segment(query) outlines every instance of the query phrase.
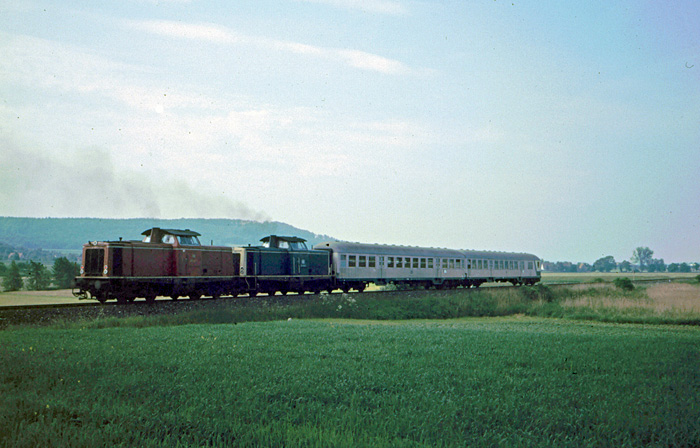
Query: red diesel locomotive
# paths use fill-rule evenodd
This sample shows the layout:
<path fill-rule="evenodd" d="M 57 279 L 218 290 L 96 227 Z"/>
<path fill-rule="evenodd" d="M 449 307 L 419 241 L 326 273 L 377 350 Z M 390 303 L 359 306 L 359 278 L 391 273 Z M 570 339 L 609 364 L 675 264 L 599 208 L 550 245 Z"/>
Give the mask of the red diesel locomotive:
<path fill-rule="evenodd" d="M 242 293 L 254 295 L 258 293 L 318 292 L 331 286 L 328 253 L 308 250 L 303 239 L 294 237 L 285 237 L 272 235 L 262 239 L 265 245 L 244 247 L 202 246 L 198 238 L 200 234 L 190 230 L 162 229 L 156 227 L 143 232 L 143 241 L 121 241 L 91 242 L 84 245 L 80 276 L 75 278 L 76 296 L 83 298 L 93 298 L 102 302 L 112 299 L 127 303 L 141 296 L 151 303 L 158 296 L 170 296 L 173 300 L 185 295 L 194 300 L 204 296 L 218 297 L 227 295 L 236 296 Z"/>

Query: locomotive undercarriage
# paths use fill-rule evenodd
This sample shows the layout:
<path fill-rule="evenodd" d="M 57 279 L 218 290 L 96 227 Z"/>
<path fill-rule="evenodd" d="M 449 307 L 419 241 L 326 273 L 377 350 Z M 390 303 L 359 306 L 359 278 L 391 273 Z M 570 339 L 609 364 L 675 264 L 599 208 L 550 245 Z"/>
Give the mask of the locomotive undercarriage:
<path fill-rule="evenodd" d="M 121 303 L 131 302 L 138 298 L 145 298 L 147 302 L 153 302 L 157 296 L 164 296 L 176 300 L 181 297 L 188 297 L 195 300 L 204 297 L 217 298 L 227 296 L 236 297 L 241 294 L 248 294 L 252 296 L 262 293 L 272 295 L 278 292 L 284 295 L 291 292 L 301 294 L 307 292 L 318 293 L 324 290 L 331 292 L 333 288 L 330 277 L 315 277 L 305 278 L 286 276 L 264 278 L 256 277 L 152 277 L 143 278 L 123 277 L 77 277 L 74 292 L 75 296 L 84 299 L 95 299 L 103 303 L 109 300 L 116 300 Z"/>

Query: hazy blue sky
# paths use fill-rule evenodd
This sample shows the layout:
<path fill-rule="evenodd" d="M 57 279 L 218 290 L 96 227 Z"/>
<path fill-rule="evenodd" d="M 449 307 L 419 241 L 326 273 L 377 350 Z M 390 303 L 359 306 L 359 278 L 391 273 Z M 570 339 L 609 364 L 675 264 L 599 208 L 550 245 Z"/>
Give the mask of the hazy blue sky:
<path fill-rule="evenodd" d="M 650 246 L 665 262 L 700 261 L 700 3 L 696 1 L 408 1 L 390 0 L 188 1 L 124 0 L 116 2 L 0 0 L 0 216 L 182 217 L 272 219 L 351 241 L 532 252 L 548 260 L 594 261 L 605 255 L 628 260 L 635 246 Z"/>

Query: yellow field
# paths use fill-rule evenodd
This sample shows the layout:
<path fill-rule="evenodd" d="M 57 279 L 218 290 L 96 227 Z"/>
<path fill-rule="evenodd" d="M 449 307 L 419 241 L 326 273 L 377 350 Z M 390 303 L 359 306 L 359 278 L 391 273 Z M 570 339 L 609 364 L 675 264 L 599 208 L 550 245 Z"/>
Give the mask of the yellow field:
<path fill-rule="evenodd" d="M 77 303 L 80 301 L 73 296 L 70 289 L 64 290 L 38 291 L 26 291 L 4 292 L 0 292 L 0 306 L 11 306 L 43 304 L 56 304 Z"/>
<path fill-rule="evenodd" d="M 615 288 L 612 284 L 575 285 L 570 288 L 575 289 L 593 288 L 610 289 L 610 294 L 599 294 L 583 295 L 562 302 L 562 307 L 582 307 L 594 309 L 642 310 L 656 314 L 677 317 L 683 316 L 687 318 L 700 318 L 700 284 L 672 283 L 660 283 L 647 286 L 645 290 L 646 294 L 638 297 L 622 297 L 614 293 Z"/>
<path fill-rule="evenodd" d="M 624 272 L 606 273 L 595 272 L 587 273 L 558 273 L 542 272 L 542 283 L 546 284 L 567 283 L 590 283 L 602 278 L 605 282 L 612 282 L 615 278 L 626 277 L 633 281 L 657 280 L 693 280 L 697 277 L 698 273 L 631 273 Z"/>

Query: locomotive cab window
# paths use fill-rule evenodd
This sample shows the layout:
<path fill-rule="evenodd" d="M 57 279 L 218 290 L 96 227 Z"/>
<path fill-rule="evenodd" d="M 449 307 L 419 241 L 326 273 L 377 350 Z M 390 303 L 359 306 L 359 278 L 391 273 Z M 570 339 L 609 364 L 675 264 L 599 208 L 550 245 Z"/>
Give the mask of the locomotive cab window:
<path fill-rule="evenodd" d="M 305 242 L 290 242 L 290 248 L 293 250 L 308 250 Z"/>
<path fill-rule="evenodd" d="M 180 245 L 193 246 L 197 246 L 201 245 L 200 242 L 196 236 L 178 236 L 177 238 Z"/>

